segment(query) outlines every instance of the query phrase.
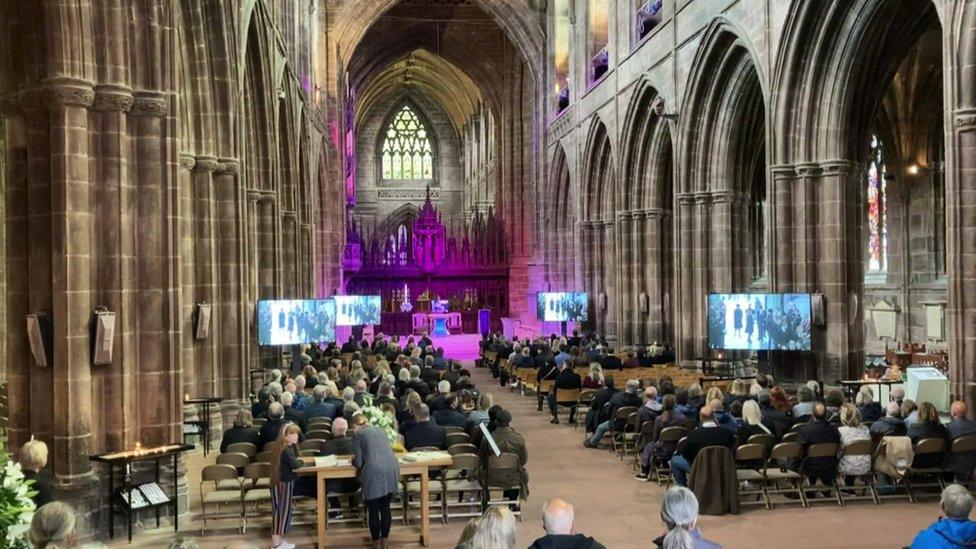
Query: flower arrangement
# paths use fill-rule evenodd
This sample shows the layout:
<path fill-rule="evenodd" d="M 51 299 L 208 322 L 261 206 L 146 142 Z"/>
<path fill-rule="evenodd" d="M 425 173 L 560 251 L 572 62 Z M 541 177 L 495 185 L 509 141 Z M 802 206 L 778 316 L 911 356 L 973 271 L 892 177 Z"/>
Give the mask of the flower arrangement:
<path fill-rule="evenodd" d="M 4 441 L 0 441 L 0 465 L 3 469 L 0 473 L 0 541 L 0 546 L 16 549 L 28 549 L 30 545 L 27 534 L 29 530 L 35 508 L 32 498 L 37 493 L 29 486 L 34 482 L 25 478 L 19 463 L 13 460 L 6 450 Z"/>
<path fill-rule="evenodd" d="M 379 427 L 383 429 L 394 451 L 402 451 L 402 445 L 399 441 L 395 418 L 380 408 L 373 406 L 365 406 L 358 411 L 363 414 L 369 421 L 370 425 Z"/>

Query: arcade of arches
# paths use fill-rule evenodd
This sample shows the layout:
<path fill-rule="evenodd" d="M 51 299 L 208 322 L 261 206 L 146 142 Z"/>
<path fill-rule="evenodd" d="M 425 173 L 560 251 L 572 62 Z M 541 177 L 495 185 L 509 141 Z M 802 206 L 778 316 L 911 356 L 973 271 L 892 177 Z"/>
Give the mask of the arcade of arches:
<path fill-rule="evenodd" d="M 0 313 L 2 375 L 9 395 L 9 440 L 12 448 L 34 436 L 48 443 L 58 488 L 94 523 L 104 520 L 105 499 L 89 454 L 180 439 L 185 395 L 219 395 L 227 399 L 211 412 L 214 431 L 234 415 L 251 390 L 251 370 L 280 362 L 280 351 L 257 345 L 254 308 L 258 299 L 324 297 L 353 289 L 381 294 L 391 315 L 403 288 L 434 293 L 536 326 L 535 293 L 576 290 L 590 295 L 588 329 L 605 335 L 614 346 L 670 341 L 684 366 L 708 355 L 708 292 L 797 292 L 823 295 L 823 323 L 812 328 L 810 353 L 771 353 L 769 367 L 777 379 L 834 381 L 862 375 L 865 359 L 896 343 L 922 343 L 946 353 L 951 394 L 972 403 L 976 341 L 976 9 L 970 0 L 665 0 L 661 1 L 537 0 L 0 0 L 0 179 L 4 192 L 0 273 L 6 302 Z M 112 364 L 92 366 L 89 327 L 96 306 L 118 314 Z M 41 310 L 52 320 L 52 365 L 40 367 L 31 357 L 25 317 Z M 202 340 L 194 337 L 199 303 L 212 305 L 212 333 Z M 878 334 L 876 316 L 894 311 L 894 334 Z M 418 235 L 440 240 L 429 255 Z"/>

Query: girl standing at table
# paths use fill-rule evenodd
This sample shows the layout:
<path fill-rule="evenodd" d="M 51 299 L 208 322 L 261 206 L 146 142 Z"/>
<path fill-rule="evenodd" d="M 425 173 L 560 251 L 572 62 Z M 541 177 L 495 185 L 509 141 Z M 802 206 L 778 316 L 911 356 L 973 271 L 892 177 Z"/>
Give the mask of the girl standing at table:
<path fill-rule="evenodd" d="M 281 430 L 272 452 L 270 485 L 273 516 L 272 531 L 272 549 L 294 549 L 295 545 L 284 539 L 285 535 L 290 528 L 292 513 L 292 498 L 297 478 L 295 470 L 303 466 L 297 447 L 300 432 L 300 428 L 292 423 L 288 423 Z"/>
<path fill-rule="evenodd" d="M 360 473 L 363 499 L 368 513 L 370 531 L 374 549 L 386 549 L 392 521 L 390 505 L 391 495 L 399 492 L 399 464 L 392 450 L 387 434 L 382 428 L 370 425 L 368 420 L 363 414 L 356 414 L 350 422 L 355 436 L 354 448 L 355 452 L 354 464 Z"/>

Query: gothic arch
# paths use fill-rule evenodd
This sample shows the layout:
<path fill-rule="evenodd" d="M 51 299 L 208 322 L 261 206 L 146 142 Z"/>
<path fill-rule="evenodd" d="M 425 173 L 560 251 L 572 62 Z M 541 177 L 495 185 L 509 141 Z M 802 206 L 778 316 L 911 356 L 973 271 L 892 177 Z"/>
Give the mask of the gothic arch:
<path fill-rule="evenodd" d="M 576 259 L 574 254 L 577 247 L 574 241 L 576 220 L 575 195 L 572 190 L 571 174 L 565 152 L 561 144 L 556 144 L 549 175 L 549 200 L 543 205 L 546 210 L 546 234 L 544 254 L 547 259 L 548 271 L 548 281 L 552 291 L 573 290 Z"/>
<path fill-rule="evenodd" d="M 441 155 L 441 140 L 436 127 L 427 111 L 406 92 L 392 103 L 392 106 L 383 117 L 376 139 L 375 146 L 371 160 L 376 164 L 377 181 L 383 180 L 382 173 L 382 156 L 386 133 L 393 120 L 405 106 L 410 108 L 417 117 L 426 131 L 427 138 L 431 145 L 431 171 L 432 175 L 431 181 L 435 186 L 439 186 L 440 182 L 439 172 Z M 439 108 L 444 109 L 443 105 L 436 103 Z"/>
<path fill-rule="evenodd" d="M 605 124 L 599 117 L 594 117 L 587 137 L 583 155 L 582 218 L 588 220 L 605 220 L 612 221 L 614 209 L 615 187 L 615 176 L 614 157 L 609 133 Z"/>
<path fill-rule="evenodd" d="M 652 106 L 661 95 L 648 79 L 642 78 L 638 83 L 625 115 L 623 125 L 621 168 L 622 184 L 618 186 L 616 201 L 617 210 L 657 208 L 668 209 L 672 207 L 673 194 L 670 183 L 672 169 L 671 132 L 668 122 L 652 112 Z"/>
<path fill-rule="evenodd" d="M 583 270 L 583 283 L 591 297 L 591 313 L 589 317 L 592 328 L 598 333 L 603 334 L 612 339 L 616 338 L 615 312 L 616 288 L 615 281 L 616 265 L 614 190 L 616 185 L 614 156 L 607 127 L 599 117 L 594 117 L 584 150 L 582 176 L 582 203 L 580 229 Z"/>

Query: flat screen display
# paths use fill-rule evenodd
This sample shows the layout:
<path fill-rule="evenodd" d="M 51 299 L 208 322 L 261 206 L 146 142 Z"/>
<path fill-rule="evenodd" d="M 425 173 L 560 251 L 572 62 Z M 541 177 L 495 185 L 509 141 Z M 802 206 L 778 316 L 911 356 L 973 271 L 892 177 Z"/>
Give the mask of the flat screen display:
<path fill-rule="evenodd" d="M 539 292 L 537 296 L 537 320 L 547 322 L 559 322 L 568 321 L 581 322 L 587 320 L 588 310 L 588 293 L 552 292 Z"/>
<path fill-rule="evenodd" d="M 449 312 L 449 300 L 432 300 L 431 303 L 431 313 L 445 313 Z"/>
<path fill-rule="evenodd" d="M 788 350 L 807 351 L 811 349 L 811 294 L 744 294 L 708 294 L 708 323 L 709 347 L 713 349 L 738 350 Z"/>
<path fill-rule="evenodd" d="M 361 296 L 345 295 L 347 296 L 334 296 L 336 307 L 336 324 L 340 326 L 373 325 L 380 325 L 381 303 L 381 295 Z"/>
<path fill-rule="evenodd" d="M 272 346 L 327 342 L 335 341 L 336 313 L 335 301 L 323 299 L 321 300 L 262 300 L 257 302 L 258 345 Z"/>

